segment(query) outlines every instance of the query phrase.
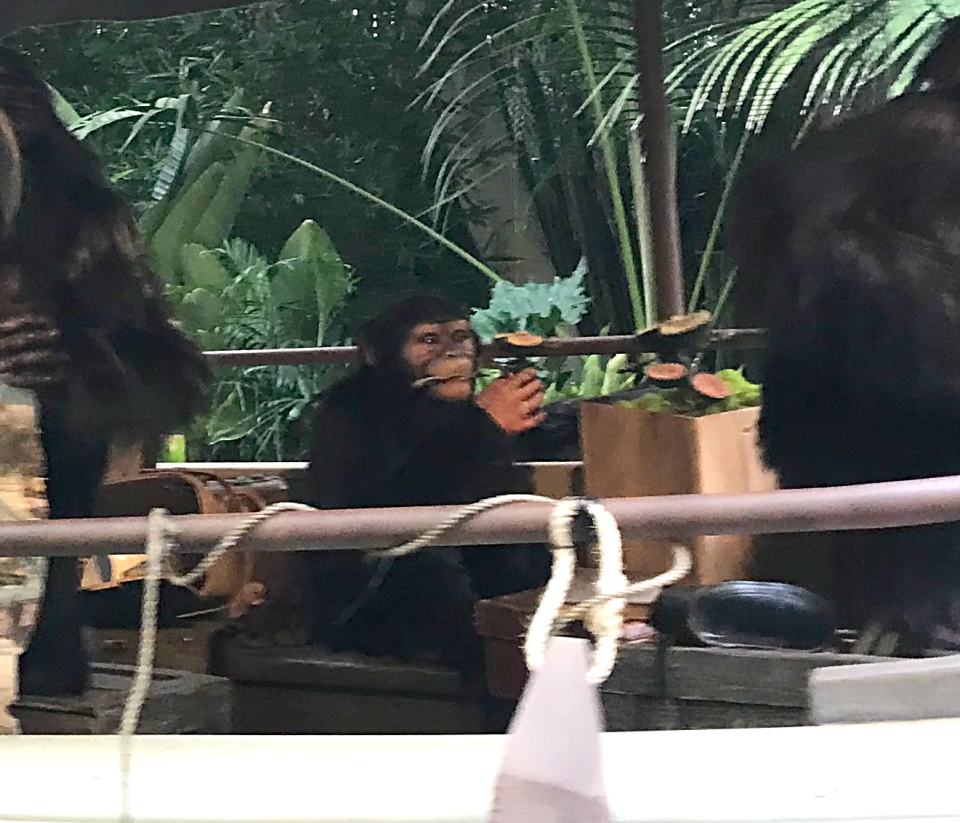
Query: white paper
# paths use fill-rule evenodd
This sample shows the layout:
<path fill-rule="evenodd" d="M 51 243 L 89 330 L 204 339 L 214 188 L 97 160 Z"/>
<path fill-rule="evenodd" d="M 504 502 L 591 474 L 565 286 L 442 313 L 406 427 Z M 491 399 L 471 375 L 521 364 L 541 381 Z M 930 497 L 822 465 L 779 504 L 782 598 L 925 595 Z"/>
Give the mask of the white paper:
<path fill-rule="evenodd" d="M 604 727 L 597 688 L 588 682 L 590 644 L 584 639 L 552 637 L 548 643 L 543 664 L 529 679 L 510 728 L 495 792 L 491 823 L 537 823 L 607 823 L 609 816 L 603 770 L 601 735 Z"/>

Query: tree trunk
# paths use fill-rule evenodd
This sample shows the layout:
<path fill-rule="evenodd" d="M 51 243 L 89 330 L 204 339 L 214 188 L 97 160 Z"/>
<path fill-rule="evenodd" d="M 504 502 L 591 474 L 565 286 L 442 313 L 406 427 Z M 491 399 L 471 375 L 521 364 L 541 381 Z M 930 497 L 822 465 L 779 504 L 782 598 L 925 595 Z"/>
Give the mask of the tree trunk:
<path fill-rule="evenodd" d="M 508 149 L 464 175 L 472 184 L 470 197 L 488 211 L 481 220 L 469 223 L 469 232 L 480 252 L 480 257 L 506 279 L 515 284 L 531 282 L 550 283 L 557 274 L 532 196 L 521 172 L 516 152 Z M 476 125 L 475 141 L 482 146 L 503 146 L 510 143 L 509 132 L 501 112 L 493 110 Z M 455 90 L 459 91 L 486 70 L 486 63 L 483 67 L 465 71 Z M 453 92 L 449 89 L 440 97 L 447 100 Z M 467 127 L 476 121 L 466 122 Z"/>

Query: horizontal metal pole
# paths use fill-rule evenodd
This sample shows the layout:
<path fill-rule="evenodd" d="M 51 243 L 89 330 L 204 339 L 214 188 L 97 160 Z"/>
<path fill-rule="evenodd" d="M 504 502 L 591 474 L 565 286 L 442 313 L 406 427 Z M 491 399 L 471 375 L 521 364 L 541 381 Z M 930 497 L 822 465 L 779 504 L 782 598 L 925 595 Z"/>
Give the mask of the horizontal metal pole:
<path fill-rule="evenodd" d="M 635 498 L 609 498 L 601 501 L 618 521 L 625 539 L 652 536 L 683 538 L 707 534 L 758 534 L 882 528 L 960 521 L 960 476 L 826 489 L 789 490 L 745 495 L 682 495 Z M 279 551 L 381 548 L 409 540 L 441 522 L 459 509 L 447 506 L 286 513 L 259 526 L 241 545 Z M 129 553 L 144 543 L 147 522 L 141 517 L 0 524 L 0 556 L 78 555 Z M 504 544 L 546 540 L 551 503 L 519 503 L 485 512 L 447 534 L 437 545 Z M 245 518 L 243 514 L 225 515 L 196 515 L 176 517 L 182 550 L 203 553 Z"/>
<path fill-rule="evenodd" d="M 484 346 L 484 357 L 527 355 L 532 356 L 574 356 L 594 354 L 640 353 L 656 350 L 656 343 L 649 339 L 631 335 L 565 338 L 549 338 L 537 347 L 515 348 L 497 342 Z M 360 354 L 356 346 L 338 346 L 335 347 L 266 349 L 205 352 L 208 360 L 216 368 L 263 366 L 354 363 Z M 761 329 L 724 329 L 711 332 L 708 348 L 733 348 L 745 350 L 761 349 L 765 344 L 765 331 Z"/>
<path fill-rule="evenodd" d="M 292 474 L 306 471 L 309 464 L 305 461 L 290 461 L 286 462 L 197 462 L 175 463 L 157 463 L 156 468 L 160 470 L 207 473 L 213 473 L 223 477 L 278 475 Z M 582 461 L 525 461 L 516 463 L 517 466 L 535 469 L 542 467 L 572 469 L 583 466 Z"/>

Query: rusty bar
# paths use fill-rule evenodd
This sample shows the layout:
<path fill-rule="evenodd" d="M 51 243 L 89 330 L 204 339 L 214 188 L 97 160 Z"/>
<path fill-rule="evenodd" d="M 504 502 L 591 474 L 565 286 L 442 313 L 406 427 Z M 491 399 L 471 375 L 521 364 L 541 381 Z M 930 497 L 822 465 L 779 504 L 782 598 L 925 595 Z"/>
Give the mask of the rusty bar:
<path fill-rule="evenodd" d="M 665 88 L 663 62 L 662 0 L 633 0 L 636 64 L 639 77 L 638 91 L 641 117 L 640 134 L 644 151 L 650 203 L 649 211 L 658 298 L 658 311 L 661 318 L 683 313 L 684 289 L 673 139 L 670 107 Z"/>
<path fill-rule="evenodd" d="M 358 350 L 355 346 L 338 346 L 340 347 L 213 351 L 205 353 L 209 362 L 216 368 L 235 367 L 352 363 L 357 360 Z M 656 342 L 633 335 L 567 338 L 549 338 L 542 345 L 521 349 L 525 356 L 572 356 L 596 354 L 638 353 L 656 350 Z M 756 350 L 765 346 L 766 334 L 763 329 L 721 329 L 712 331 L 707 348 L 730 348 L 744 350 Z M 489 344 L 483 348 L 486 357 L 518 353 L 519 349 L 506 347 L 500 344 Z"/>
<path fill-rule="evenodd" d="M 780 533 L 898 527 L 960 520 L 960 476 L 826 489 L 789 490 L 745 495 L 683 495 L 637 498 L 612 498 L 601 501 L 616 518 L 626 539 L 647 536 L 689 537 L 702 534 Z M 344 510 L 284 514 L 263 524 L 245 540 L 242 546 L 281 551 L 335 549 L 367 549 L 395 545 L 416 536 L 446 519 L 458 507 L 416 507 L 412 508 Z M 145 538 L 146 521 L 141 517 L 63 521 L 41 521 L 0 524 L 0 556 L 120 554 L 138 550 Z M 438 545 L 499 544 L 546 540 L 550 503 L 521 503 L 486 512 L 444 536 Z M 216 541 L 243 520 L 245 514 L 177 516 L 181 548 L 191 552 L 208 551 Z"/>

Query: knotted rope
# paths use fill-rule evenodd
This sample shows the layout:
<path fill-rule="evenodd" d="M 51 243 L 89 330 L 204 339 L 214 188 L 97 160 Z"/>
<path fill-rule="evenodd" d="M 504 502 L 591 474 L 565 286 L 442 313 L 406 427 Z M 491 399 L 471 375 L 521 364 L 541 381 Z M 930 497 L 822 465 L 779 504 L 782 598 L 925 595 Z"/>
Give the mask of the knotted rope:
<path fill-rule="evenodd" d="M 674 564 L 668 572 L 648 580 L 629 585 L 623 571 L 622 542 L 616 520 L 598 502 L 575 499 L 557 500 L 537 495 L 513 494 L 493 497 L 463 507 L 441 523 L 405 544 L 370 553 L 384 558 L 401 558 L 426 548 L 465 521 L 495 507 L 520 502 L 546 502 L 554 506 L 548 527 L 553 554 L 552 573 L 529 627 L 524 646 L 528 667 L 534 671 L 542 662 L 546 644 L 553 633 L 572 620 L 581 619 L 597 641 L 595 660 L 588 676 L 593 683 L 603 682 L 614 666 L 628 596 L 664 587 L 683 580 L 692 567 L 691 553 L 681 545 L 674 548 Z M 262 522 L 289 511 L 317 511 L 308 505 L 287 502 L 274 504 L 254 513 L 226 535 L 196 567 L 185 575 L 177 574 L 170 561 L 175 549 L 175 526 L 167 510 L 155 509 L 148 515 L 146 544 L 147 572 L 143 587 L 142 614 L 135 676 L 127 698 L 118 732 L 120 736 L 122 819 L 130 822 L 130 787 L 131 745 L 152 680 L 157 636 L 160 584 L 163 579 L 181 587 L 196 584 L 219 560 Z M 576 568 L 576 550 L 572 535 L 572 520 L 581 510 L 591 516 L 596 536 L 595 553 L 599 563 L 595 597 L 573 606 L 565 606 Z"/>

